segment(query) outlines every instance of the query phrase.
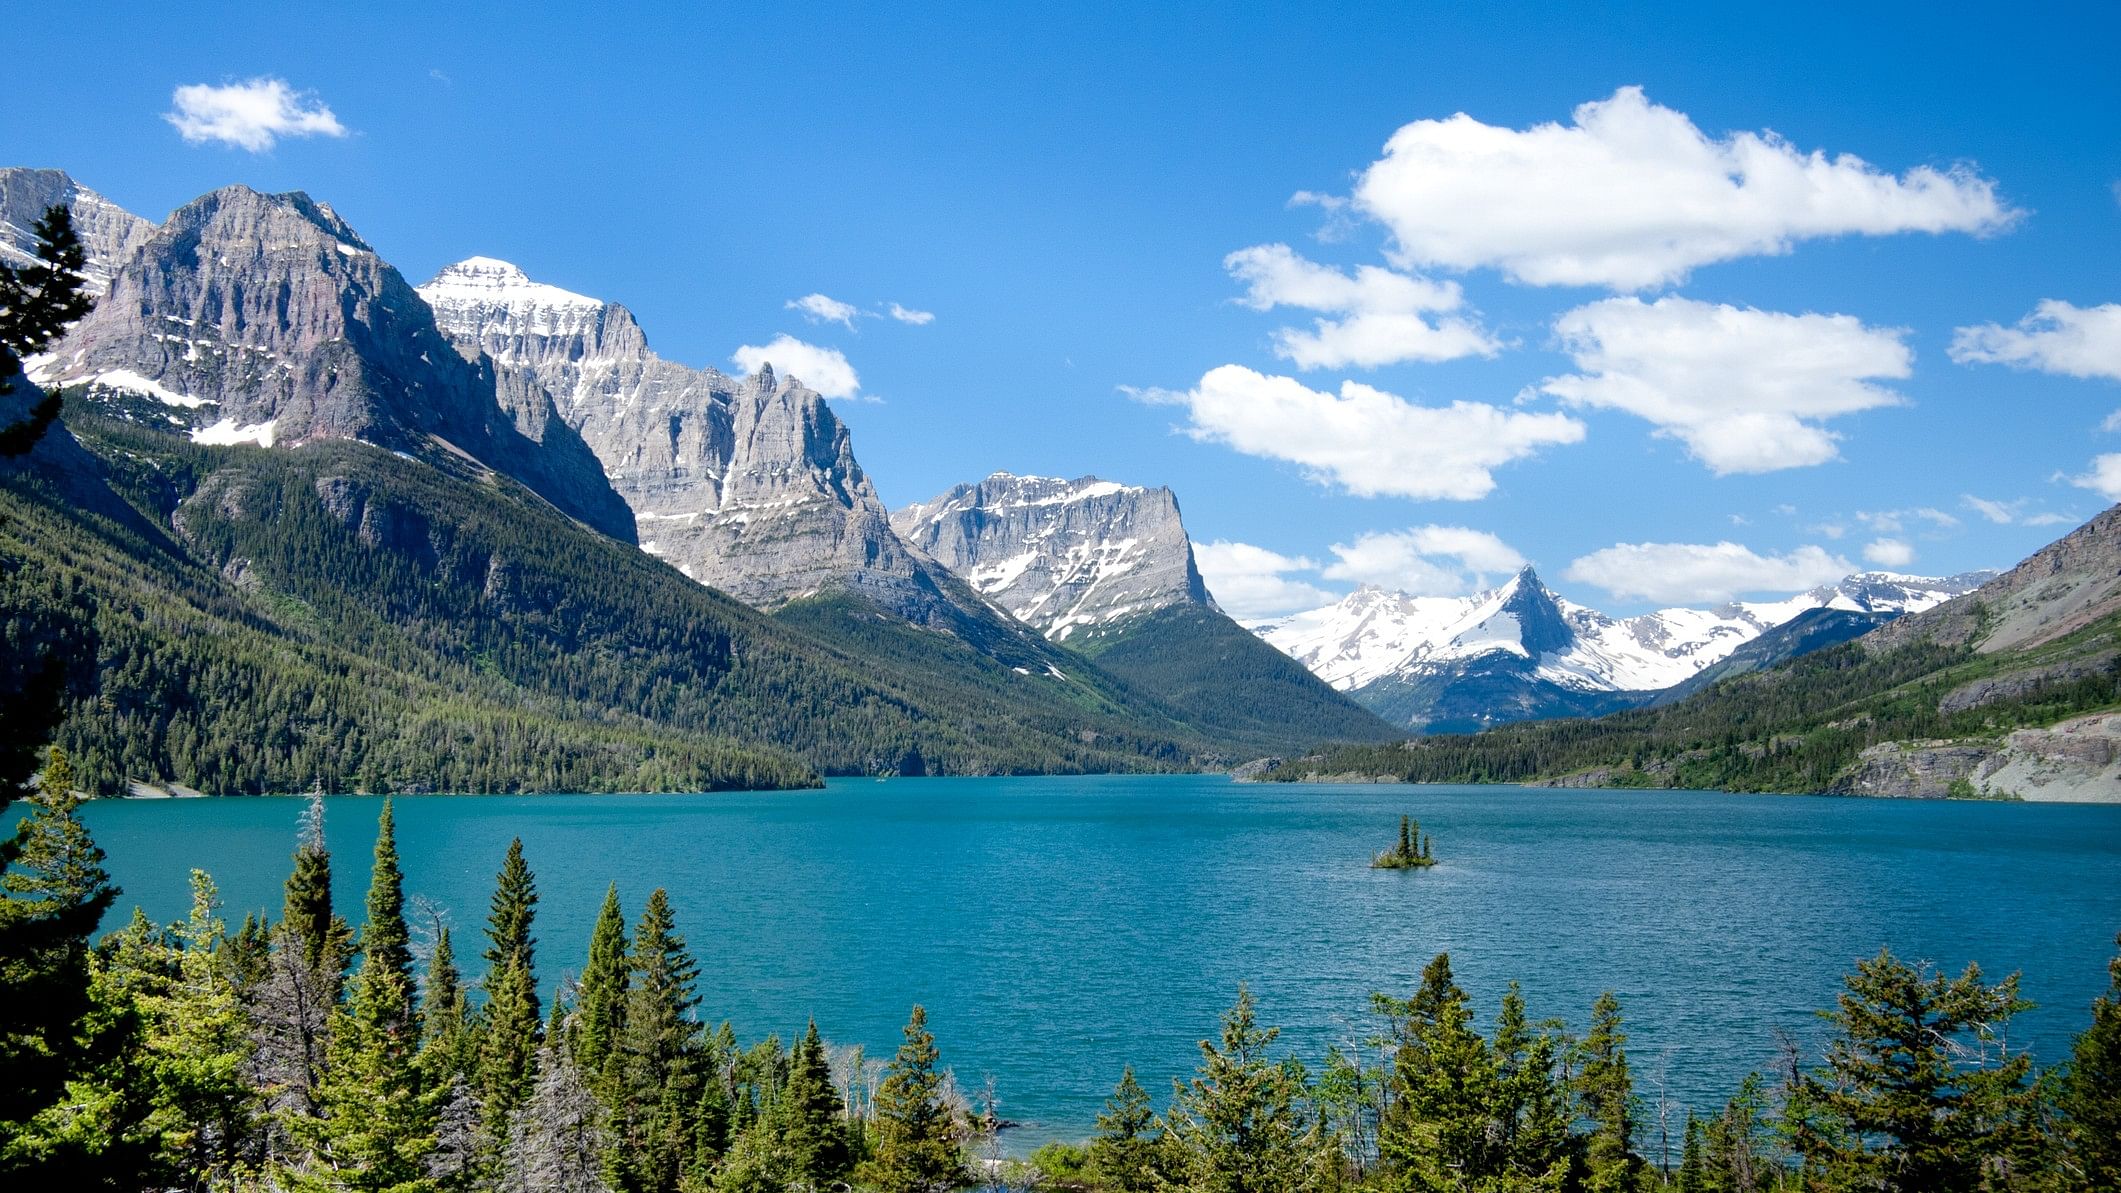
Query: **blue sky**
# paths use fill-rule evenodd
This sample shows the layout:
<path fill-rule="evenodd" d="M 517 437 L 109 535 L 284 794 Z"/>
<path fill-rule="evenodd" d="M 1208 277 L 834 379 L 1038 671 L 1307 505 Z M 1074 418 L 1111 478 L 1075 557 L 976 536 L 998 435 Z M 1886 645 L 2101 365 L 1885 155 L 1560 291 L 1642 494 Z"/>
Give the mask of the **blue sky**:
<path fill-rule="evenodd" d="M 999 469 L 1172 485 L 1197 542 L 1231 544 L 1204 553 L 1219 595 L 1245 613 L 1292 607 L 1369 579 L 1432 592 L 1467 589 L 1526 559 L 1559 591 L 1615 611 L 1802 587 L 1843 564 L 1936 574 L 2011 563 L 2120 496 L 2121 315 L 2121 9 L 2092 5 L 1917 5 L 1537 7 L 932 7 L 916 15 L 824 6 L 409 6 L 85 5 L 74 25 L 15 25 L 0 158 L 60 168 L 150 219 L 219 184 L 305 190 L 331 203 L 414 283 L 472 253 L 510 259 L 540 280 L 628 304 L 664 356 L 732 369 L 732 353 L 787 335 L 845 355 L 866 398 L 835 401 L 881 494 L 896 506 Z M 257 121 L 180 136 L 178 88 L 283 80 L 297 126 L 258 148 Z M 877 314 L 819 323 L 787 304 L 813 293 Z M 888 317 L 890 303 L 935 315 L 923 326 Z"/>

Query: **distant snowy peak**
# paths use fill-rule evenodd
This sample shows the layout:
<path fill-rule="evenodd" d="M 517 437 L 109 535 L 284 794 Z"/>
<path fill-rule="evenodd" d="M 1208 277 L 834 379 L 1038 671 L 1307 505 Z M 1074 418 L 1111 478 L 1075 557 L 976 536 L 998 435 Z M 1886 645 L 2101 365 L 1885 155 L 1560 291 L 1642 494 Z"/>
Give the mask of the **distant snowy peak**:
<path fill-rule="evenodd" d="M 589 359 L 647 355 L 647 341 L 625 307 L 534 280 L 515 264 L 489 257 L 474 256 L 446 267 L 417 291 L 433 310 L 438 325 L 454 339 L 474 343 L 500 363 L 537 367 L 555 363 L 580 364 Z"/>
<path fill-rule="evenodd" d="M 891 521 L 903 539 L 930 555 L 1003 610 L 1056 641 L 1079 631 L 1181 603 L 1213 607 L 1197 568 L 1175 498 L 1168 489 L 1129 486 L 1088 476 L 1072 480 L 997 472 L 977 484 L 962 484 L 935 498 L 897 510 Z"/>
<path fill-rule="evenodd" d="M 1528 567 L 1497 588 L 1468 597 L 1414 597 L 1366 585 L 1334 605 L 1253 626 L 1255 632 L 1341 691 L 1358 691 L 1373 684 L 1439 674 L 1468 660 L 1499 652 L 1532 661 L 1537 678 L 1579 691 L 1637 692 L 1663 690 L 1686 680 L 1765 632 L 1815 607 L 1890 613 L 1919 612 L 1977 587 L 1994 573 L 1974 572 L 1941 579 L 1879 572 L 1863 573 L 1780 601 L 1732 603 L 1713 609 L 1672 608 L 1620 619 L 1554 596 Z"/>

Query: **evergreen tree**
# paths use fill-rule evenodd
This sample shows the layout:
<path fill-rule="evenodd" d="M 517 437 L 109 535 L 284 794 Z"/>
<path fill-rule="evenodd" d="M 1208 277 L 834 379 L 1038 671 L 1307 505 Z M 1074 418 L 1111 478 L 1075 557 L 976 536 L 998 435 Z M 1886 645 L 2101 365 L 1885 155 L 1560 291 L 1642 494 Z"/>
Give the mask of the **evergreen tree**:
<path fill-rule="evenodd" d="M 436 929 L 434 946 L 429 961 L 422 999 L 422 1058 L 430 1083 L 440 1089 L 471 1076 L 473 1036 L 468 998 L 455 963 L 451 933 L 446 925 Z"/>
<path fill-rule="evenodd" d="M 693 1020 L 697 968 L 676 928 L 666 891 L 653 891 L 634 930 L 621 1026 L 609 1064 L 608 1100 L 615 1111 L 611 1128 L 613 1147 L 607 1173 L 615 1187 L 647 1193 L 675 1190 L 694 1148 L 687 1117 L 697 1097 L 698 1024 Z"/>
<path fill-rule="evenodd" d="M 1807 1174 L 1825 1182 L 1897 1193 L 1953 1193 L 2008 1181 L 2034 1108 L 2027 1082 L 2031 1059 L 2000 1047 L 2010 1017 L 2031 1005 L 2019 997 L 2015 974 L 1994 985 L 1984 985 L 1979 967 L 1971 964 L 1958 979 L 1906 965 L 1884 950 L 1848 975 L 1836 1009 L 1821 1014 L 1834 1029 L 1822 1068 L 1802 1078 L 1804 1101 L 1826 1128 L 1805 1138 Z"/>
<path fill-rule="evenodd" d="M 2121 1189 L 2121 954 L 2109 963 L 2110 985 L 2107 992 L 2093 1002 L 2091 1024 L 2075 1041 L 2071 1061 L 2058 1086 L 2064 1146 L 2060 1167 L 2071 1187 L 2079 1190 Z M 2121 935 L 2116 936 L 2116 946 L 2121 949 Z"/>
<path fill-rule="evenodd" d="M 1618 999 L 1608 990 L 1594 1002 L 1590 1031 L 1578 1045 L 1576 1089 L 1583 1116 L 1593 1123 L 1587 1143 L 1588 1188 L 1594 1193 L 1639 1189 L 1646 1178 L 1646 1164 L 1633 1149 L 1636 1101 L 1624 1046 L 1626 1041 Z"/>
<path fill-rule="evenodd" d="M 927 1030 L 925 1009 L 916 1003 L 904 1031 L 904 1038 L 877 1091 L 874 1109 L 874 1154 L 858 1169 L 857 1182 L 885 1193 L 942 1193 L 973 1184 L 962 1153 L 963 1132 L 953 1110 L 943 1097 L 943 1078 L 936 1067 L 939 1056 L 932 1034 Z"/>
<path fill-rule="evenodd" d="M 301 958 L 323 982 L 329 999 L 336 1003 L 341 990 L 344 967 L 351 954 L 352 931 L 344 919 L 334 913 L 331 881 L 331 860 L 324 833 L 324 796 L 313 792 L 304 813 L 292 872 L 286 884 L 282 920 L 301 944 Z"/>
<path fill-rule="evenodd" d="M 1558 1184 L 1572 1171 L 1576 1151 L 1564 1091 L 1557 1076 L 1557 1042 L 1550 1034 L 1530 1030 L 1520 988 L 1512 982 L 1502 1001 L 1493 1046 L 1497 1093 L 1491 1110 L 1500 1130 L 1504 1166 L 1514 1180 Z"/>
<path fill-rule="evenodd" d="M 1706 1169 L 1703 1126 L 1701 1120 L 1690 1110 L 1685 1123 L 1681 1164 L 1674 1183 L 1678 1193 L 1711 1193 L 1712 1189 Z"/>
<path fill-rule="evenodd" d="M 1704 1189 L 1720 1193 L 1755 1193 L 1772 1188 L 1778 1175 L 1764 1126 L 1765 1097 L 1763 1080 L 1758 1073 L 1748 1075 L 1722 1112 L 1702 1127 Z"/>
<path fill-rule="evenodd" d="M 1445 1190 L 1458 1187 L 1461 1181 L 1483 1182 L 1503 1173 L 1507 1157 L 1505 1129 L 1497 1110 L 1505 1094 L 1494 1058 L 1484 1039 L 1471 1028 L 1468 1003 L 1462 995 L 1441 1000 L 1433 1021 L 1418 1028 L 1418 1038 L 1399 1049 L 1392 1077 L 1395 1095 L 1380 1125 L 1380 1156 L 1390 1169 L 1395 1190 Z"/>
<path fill-rule="evenodd" d="M 30 811 L 9 838 L 0 839 L 0 990 L 0 1130 L 0 1175 L 28 1180 L 66 1165 L 89 1166 L 90 1158 L 76 1153 L 63 1157 L 29 1120 L 61 1098 L 68 1078 L 94 1060 L 83 1034 L 92 1009 L 89 937 L 118 892 L 102 868 L 103 855 L 77 814 L 76 782 L 65 754 L 52 750 Z M 0 813 L 13 794 L 0 775 Z"/>
<path fill-rule="evenodd" d="M 25 357 L 44 351 L 94 306 L 85 288 L 86 255 L 66 207 L 53 205 L 36 222 L 33 228 L 38 244 L 31 265 L 0 264 L 0 398 L 14 391 Z M 25 455 L 47 431 L 61 411 L 61 398 L 53 393 L 40 399 L 23 418 L 0 428 L 0 458 Z"/>
<path fill-rule="evenodd" d="M 248 1029 L 224 949 L 225 933 L 215 885 L 202 870 L 191 871 L 192 904 L 168 966 L 175 979 L 135 1003 L 146 1025 L 143 1043 L 154 1089 L 155 1111 L 149 1125 L 160 1141 L 162 1172 L 206 1187 L 225 1187 L 249 1173 L 258 1161 L 254 1117 L 257 1100 L 247 1072 L 251 1047 Z"/>
<path fill-rule="evenodd" d="M 795 1188 L 807 1191 L 823 1191 L 843 1181 L 852 1169 L 853 1160 L 844 1123 L 844 1107 L 832 1079 L 823 1044 L 813 1018 L 792 1056 L 788 1082 L 779 1106 L 781 1128 L 791 1160 Z"/>
<path fill-rule="evenodd" d="M 326 1073 L 318 1093 L 319 1116 L 302 1121 L 296 1134 L 310 1155 L 288 1173 L 290 1184 L 301 1190 L 390 1190 L 407 1193 L 433 1188 L 425 1160 L 435 1145 L 435 1125 L 440 1099 L 426 1087 L 419 1059 L 420 1037 L 410 945 L 391 803 L 386 799 L 380 817 L 366 918 L 360 938 L 361 962 L 333 1035 Z"/>
<path fill-rule="evenodd" d="M 537 893 L 518 838 L 512 841 L 497 879 L 488 922 L 486 1001 L 479 1034 L 479 1058 L 475 1091 L 482 1107 L 489 1145 L 496 1153 L 508 1144 L 511 1115 L 526 1103 L 533 1092 L 541 1026 L 540 1003 L 535 980 L 533 922 Z"/>
<path fill-rule="evenodd" d="M 1090 1146 L 1090 1167 L 1100 1186 L 1115 1193 L 1151 1193 L 1156 1187 L 1157 1123 L 1150 1099 L 1129 1065 L 1097 1119 L 1097 1135 Z"/>
<path fill-rule="evenodd" d="M 600 1080 L 620 1031 L 628 983 L 628 944 L 618 892 L 614 883 L 607 892 L 589 943 L 588 955 L 576 996 L 577 1024 L 571 1044 L 577 1065 L 592 1083 Z"/>
<path fill-rule="evenodd" d="M 1167 1121 L 1178 1182 L 1199 1193 L 1288 1193 L 1306 1186 L 1315 1155 L 1306 1141 L 1311 1129 L 1303 1103 L 1303 1082 L 1293 1066 L 1271 1060 L 1266 1052 L 1280 1030 L 1258 1027 L 1250 991 L 1242 986 L 1236 1002 L 1223 1018 L 1220 1047 L 1211 1041 L 1201 1041 L 1202 1062 L 1191 1084 L 1178 1087 Z"/>

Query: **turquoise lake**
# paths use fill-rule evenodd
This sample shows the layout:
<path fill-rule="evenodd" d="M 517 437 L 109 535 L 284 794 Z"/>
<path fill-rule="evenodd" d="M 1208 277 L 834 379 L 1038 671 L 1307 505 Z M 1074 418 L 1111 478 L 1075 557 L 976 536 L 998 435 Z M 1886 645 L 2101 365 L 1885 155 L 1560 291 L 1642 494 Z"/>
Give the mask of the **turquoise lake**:
<path fill-rule="evenodd" d="M 1601 989 L 1621 996 L 1640 1091 L 1703 1109 L 1720 1104 L 1747 1071 L 1772 1064 L 1777 1026 L 1814 1040 L 1844 971 L 1882 946 L 1956 970 L 1975 959 L 1994 977 L 2018 970 L 2038 1008 L 2013 1025 L 2013 1043 L 2057 1059 L 2102 989 L 2121 918 L 2121 807 L 1887 801 L 1681 792 L 1585 792 L 1486 787 L 1240 785 L 1218 776 L 845 780 L 813 793 L 658 796 L 400 797 L 396 804 L 408 893 L 443 909 L 474 966 L 493 877 L 510 837 L 520 835 L 538 881 L 539 972 L 546 985 L 580 965 L 601 894 L 616 880 L 631 920 L 652 888 L 665 887 L 702 969 L 702 1017 L 731 1020 L 742 1038 L 795 1034 L 812 1015 L 828 1038 L 889 1055 L 912 1003 L 925 1003 L 944 1058 L 969 1091 L 991 1074 L 1014 1151 L 1055 1136 L 1083 1136 L 1126 1062 L 1155 1093 L 1188 1073 L 1242 981 L 1290 1050 L 1314 1065 L 1329 1044 L 1370 1035 L 1369 992 L 1408 992 L 1429 957 L 1444 950 L 1487 1021 L 1510 979 L 1521 981 L 1533 1015 L 1582 1024 Z M 161 921 L 183 914 L 189 868 L 213 873 L 233 921 L 249 909 L 277 909 L 303 801 L 291 798 L 97 802 L 84 809 L 124 892 L 106 928 L 140 905 Z M 379 799 L 338 796 L 327 805 L 339 905 L 358 919 Z M 1366 859 L 1392 842 L 1403 811 L 1433 834 L 1440 865 L 1424 872 L 1370 871 Z"/>

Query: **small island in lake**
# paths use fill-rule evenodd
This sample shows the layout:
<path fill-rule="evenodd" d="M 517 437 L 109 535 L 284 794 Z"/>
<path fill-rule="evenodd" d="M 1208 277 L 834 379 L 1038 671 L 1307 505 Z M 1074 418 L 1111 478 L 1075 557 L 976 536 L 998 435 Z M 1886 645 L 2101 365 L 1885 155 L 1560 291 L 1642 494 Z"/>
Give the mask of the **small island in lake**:
<path fill-rule="evenodd" d="M 1403 815 L 1401 820 L 1398 844 L 1394 848 L 1375 855 L 1371 863 L 1371 868 L 1388 869 L 1426 868 L 1436 864 L 1432 854 L 1433 838 L 1423 838 L 1418 823 Z"/>

